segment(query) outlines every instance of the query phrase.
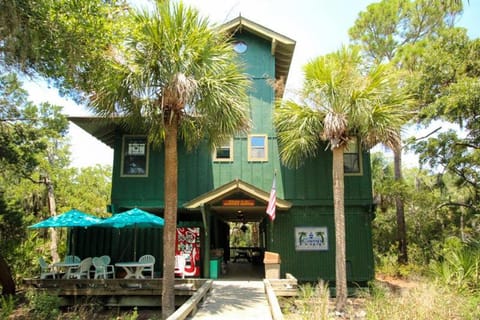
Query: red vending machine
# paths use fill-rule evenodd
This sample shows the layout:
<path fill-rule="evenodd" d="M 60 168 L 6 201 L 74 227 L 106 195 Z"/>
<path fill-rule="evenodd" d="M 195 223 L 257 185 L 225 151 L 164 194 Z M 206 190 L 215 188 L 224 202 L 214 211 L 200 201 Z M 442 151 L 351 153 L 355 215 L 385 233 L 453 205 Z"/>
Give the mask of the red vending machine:
<path fill-rule="evenodd" d="M 176 234 L 176 244 L 175 251 L 176 259 L 175 274 L 184 277 L 186 276 L 191 277 L 200 277 L 200 227 L 178 227 Z"/>

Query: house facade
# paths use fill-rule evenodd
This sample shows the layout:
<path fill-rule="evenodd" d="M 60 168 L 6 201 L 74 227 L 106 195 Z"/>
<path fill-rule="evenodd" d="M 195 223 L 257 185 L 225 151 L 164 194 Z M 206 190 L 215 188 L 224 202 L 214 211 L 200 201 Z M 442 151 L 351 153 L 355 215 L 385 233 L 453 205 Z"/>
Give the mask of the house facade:
<path fill-rule="evenodd" d="M 233 45 L 243 63 L 251 80 L 248 105 L 253 126 L 248 134 L 234 137 L 212 150 L 204 144 L 189 152 L 179 143 L 178 190 L 178 227 L 197 227 L 200 231 L 200 253 L 201 277 L 210 277 L 212 249 L 229 250 L 229 222 L 258 223 L 260 251 L 277 252 L 280 256 L 280 274 L 291 273 L 300 280 L 315 281 L 320 278 L 330 281 L 335 280 L 335 240 L 332 181 L 332 152 L 326 149 L 297 169 L 286 168 L 280 161 L 276 134 L 272 119 L 275 99 L 283 95 L 281 84 L 287 79 L 295 45 L 295 41 L 243 17 L 239 17 L 221 26 L 226 31 L 231 32 L 234 38 Z M 164 205 L 164 158 L 162 148 L 152 148 L 143 132 L 129 132 L 110 120 L 88 117 L 72 117 L 70 120 L 114 149 L 111 203 L 108 209 L 114 214 L 136 207 L 162 216 Z M 368 282 L 374 276 L 371 228 L 373 214 L 370 163 L 369 153 L 352 144 L 345 156 L 345 201 L 347 256 L 347 279 L 352 282 Z M 118 231 L 90 229 L 77 233 L 76 246 L 85 255 L 94 255 L 101 251 L 108 252 L 114 260 L 125 258 L 132 231 L 125 230 L 122 236 L 115 235 Z M 156 271 L 161 274 L 162 242 L 162 230 L 147 229 L 138 231 L 137 251 L 152 254 L 157 258 Z M 272 222 L 265 213 L 273 183 L 277 189 L 276 218 Z"/>

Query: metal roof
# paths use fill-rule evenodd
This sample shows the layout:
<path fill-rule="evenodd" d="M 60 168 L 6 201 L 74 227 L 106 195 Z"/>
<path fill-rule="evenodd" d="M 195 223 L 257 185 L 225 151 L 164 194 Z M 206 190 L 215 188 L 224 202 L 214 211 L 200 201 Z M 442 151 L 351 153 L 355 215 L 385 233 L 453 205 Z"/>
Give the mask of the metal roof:
<path fill-rule="evenodd" d="M 113 149 L 115 141 L 115 134 L 117 131 L 122 129 L 119 119 L 100 117 L 91 116 L 89 117 L 68 117 L 68 121 L 69 120 L 105 144 Z"/>

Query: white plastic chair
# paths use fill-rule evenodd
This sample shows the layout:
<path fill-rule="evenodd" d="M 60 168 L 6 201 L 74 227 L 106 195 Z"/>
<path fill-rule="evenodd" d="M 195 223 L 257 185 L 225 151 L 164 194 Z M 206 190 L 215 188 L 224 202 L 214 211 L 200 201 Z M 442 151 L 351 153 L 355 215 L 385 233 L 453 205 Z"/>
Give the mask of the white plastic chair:
<path fill-rule="evenodd" d="M 141 263 L 148 264 L 143 268 L 142 273 L 146 272 L 150 272 L 151 273 L 151 277 L 153 280 L 154 276 L 154 271 L 155 257 L 151 255 L 144 255 L 140 257 L 138 261 Z"/>
<path fill-rule="evenodd" d="M 70 267 L 67 273 L 69 279 L 74 278 L 78 279 L 85 278 L 89 279 L 90 277 L 90 269 L 92 265 L 92 258 L 90 258 L 92 257 L 86 258 L 81 261 L 79 266 L 77 267 Z"/>
<path fill-rule="evenodd" d="M 109 269 L 105 259 L 102 257 L 95 257 L 92 259 L 92 263 L 95 269 L 94 275 L 94 279 L 102 278 L 105 279 L 109 278 L 110 274 L 113 278 L 114 276 L 114 272 L 110 269 Z"/>
<path fill-rule="evenodd" d="M 184 255 L 176 255 L 175 258 L 175 266 L 174 271 L 175 275 L 178 275 L 182 277 L 183 280 L 185 277 L 185 272 L 186 260 Z"/>
<path fill-rule="evenodd" d="M 45 279 L 49 277 L 52 277 L 54 280 L 56 277 L 56 273 L 53 267 L 46 262 L 43 257 L 39 257 L 39 262 L 41 270 L 40 277 L 40 279 Z"/>

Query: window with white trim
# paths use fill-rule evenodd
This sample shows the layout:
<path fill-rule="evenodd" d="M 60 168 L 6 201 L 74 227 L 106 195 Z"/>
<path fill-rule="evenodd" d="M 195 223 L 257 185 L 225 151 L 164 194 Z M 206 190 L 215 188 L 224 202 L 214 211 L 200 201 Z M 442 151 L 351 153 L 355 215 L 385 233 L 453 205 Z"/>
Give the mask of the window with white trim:
<path fill-rule="evenodd" d="M 146 136 L 138 136 L 126 135 L 123 137 L 122 154 L 122 170 L 121 175 L 124 176 L 147 177 L 148 173 L 148 144 Z"/>
<path fill-rule="evenodd" d="M 213 155 L 213 160 L 217 162 L 229 162 L 233 161 L 233 137 L 226 142 L 215 147 Z"/>
<path fill-rule="evenodd" d="M 248 135 L 248 161 L 268 161 L 268 139 L 267 135 Z"/>
<path fill-rule="evenodd" d="M 361 174 L 361 159 L 359 143 L 357 138 L 352 138 L 348 143 L 344 151 L 344 174 Z"/>

